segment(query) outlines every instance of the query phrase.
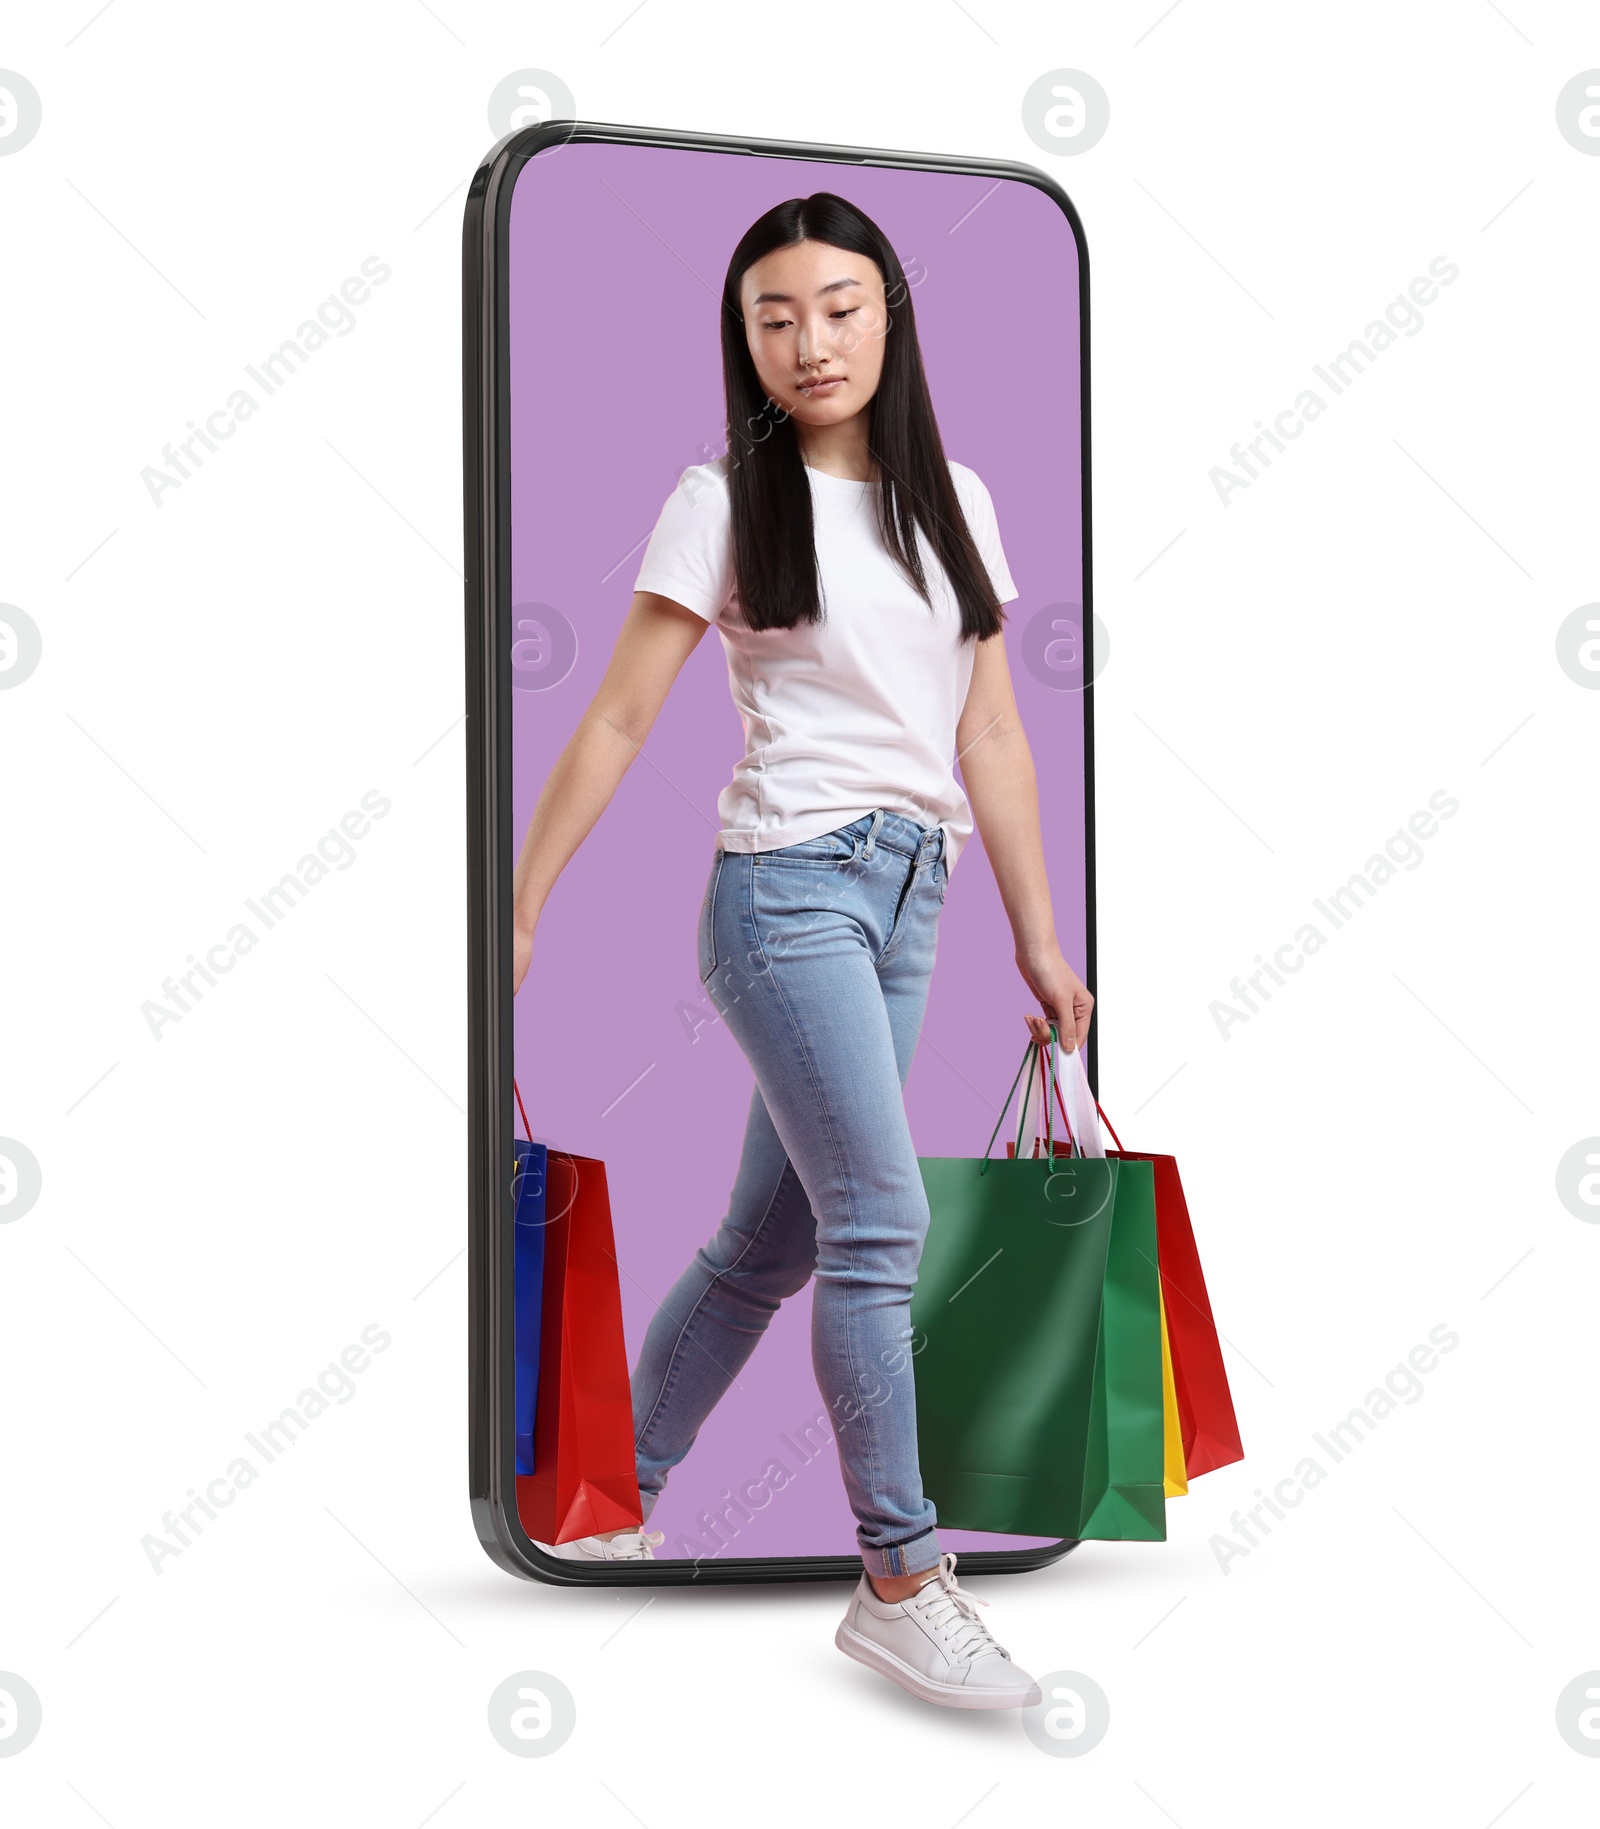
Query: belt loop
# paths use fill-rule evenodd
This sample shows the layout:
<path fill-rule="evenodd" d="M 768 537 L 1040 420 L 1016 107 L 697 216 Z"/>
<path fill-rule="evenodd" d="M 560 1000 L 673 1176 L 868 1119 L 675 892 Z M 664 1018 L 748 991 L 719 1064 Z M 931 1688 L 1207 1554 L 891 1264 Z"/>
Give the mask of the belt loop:
<path fill-rule="evenodd" d="M 876 839 L 883 820 L 885 810 L 881 807 L 874 810 L 870 826 L 861 853 L 863 860 L 870 860 Z"/>

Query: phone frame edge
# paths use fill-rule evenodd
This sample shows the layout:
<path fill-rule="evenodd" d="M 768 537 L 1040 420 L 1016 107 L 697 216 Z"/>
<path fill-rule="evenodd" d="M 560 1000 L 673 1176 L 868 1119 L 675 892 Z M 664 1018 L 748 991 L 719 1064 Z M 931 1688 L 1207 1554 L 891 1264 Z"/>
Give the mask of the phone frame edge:
<path fill-rule="evenodd" d="M 469 1497 L 475 1532 L 490 1560 L 510 1574 L 546 1584 L 600 1587 L 856 1580 L 862 1566 L 856 1556 L 733 1558 L 585 1565 L 545 1556 L 523 1530 L 516 1512 L 513 1443 L 502 1422 L 512 1378 L 512 1230 L 502 1209 L 511 1197 L 495 1172 L 503 1138 L 512 1135 L 513 1038 L 502 1011 L 510 975 L 509 868 L 510 682 L 504 658 L 511 614 L 508 296 L 505 287 L 510 208 L 520 171 L 542 150 L 571 143 L 624 144 L 1012 179 L 1045 191 L 1065 214 L 1078 253 L 1083 607 L 1085 983 L 1097 1000 L 1093 711 L 1089 265 L 1083 225 L 1067 193 L 1046 174 L 1019 161 L 821 145 L 605 123 L 554 121 L 508 134 L 485 154 L 469 186 L 463 221 L 463 484 L 467 733 Z M 1076 1539 L 1028 1549 L 960 1552 L 967 1569 L 980 1573 L 1021 1572 L 1048 1566 L 1078 1546 Z M 1097 1020 L 1090 1033 L 1086 1065 L 1092 1089 L 1098 1090 Z"/>

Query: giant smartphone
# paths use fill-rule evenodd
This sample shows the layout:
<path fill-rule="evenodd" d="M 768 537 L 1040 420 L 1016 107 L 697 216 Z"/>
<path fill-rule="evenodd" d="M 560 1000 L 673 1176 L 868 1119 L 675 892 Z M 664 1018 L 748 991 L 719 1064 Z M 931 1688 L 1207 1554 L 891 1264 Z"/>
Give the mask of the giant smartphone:
<path fill-rule="evenodd" d="M 1009 666 L 1038 771 L 1045 847 L 1062 950 L 1094 991 L 1087 257 L 1076 211 L 1059 186 L 1022 164 L 555 121 L 514 133 L 492 150 L 471 182 L 463 244 L 470 991 L 470 1489 L 476 1529 L 490 1557 L 512 1574 L 564 1584 L 855 1579 L 861 1571 L 829 1413 L 819 1397 L 809 1350 L 810 1286 L 790 1297 L 668 1481 L 649 1523 L 665 1535 L 653 1561 L 583 1564 L 544 1554 L 518 1513 L 532 1422 L 518 1356 L 519 1091 L 534 1144 L 604 1168 L 615 1248 L 614 1285 L 629 1366 L 661 1297 L 727 1213 L 754 1077 L 697 972 L 696 922 L 717 840 L 719 798 L 744 747 L 722 642 L 712 630 L 689 657 L 640 755 L 543 910 L 529 977 L 513 998 L 512 871 L 540 789 L 602 678 L 663 502 L 748 433 L 727 423 L 719 345 L 722 277 L 746 228 L 783 200 L 831 191 L 871 217 L 900 258 L 945 454 L 986 484 L 1018 596 L 1005 607 Z M 1024 1044 L 1027 998 L 994 878 L 975 831 L 950 879 L 927 1010 L 903 1097 L 919 1155 L 981 1155 Z M 940 1542 L 977 1571 L 1033 1569 L 1061 1556 L 1071 1543 L 940 1529 Z"/>

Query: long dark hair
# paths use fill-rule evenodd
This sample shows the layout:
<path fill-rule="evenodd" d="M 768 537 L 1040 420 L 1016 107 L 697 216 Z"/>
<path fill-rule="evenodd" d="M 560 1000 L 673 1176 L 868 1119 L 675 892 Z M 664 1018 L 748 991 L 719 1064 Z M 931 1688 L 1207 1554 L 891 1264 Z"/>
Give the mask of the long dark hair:
<path fill-rule="evenodd" d="M 916 534 L 920 526 L 942 566 L 961 608 L 962 640 L 987 639 L 999 631 L 1005 617 L 962 510 L 944 453 L 923 367 L 910 292 L 900 261 L 885 235 L 862 211 L 835 193 L 821 192 L 780 203 L 752 224 L 733 251 L 724 283 L 721 338 L 727 418 L 734 567 L 746 625 L 762 631 L 822 620 L 810 490 L 793 421 L 787 410 L 771 402 L 761 384 L 746 339 L 740 296 L 741 279 L 752 264 L 775 250 L 811 239 L 866 257 L 878 265 L 891 320 L 886 328 L 881 379 L 872 403 L 868 448 L 878 473 L 878 520 L 885 546 L 923 599 L 933 607 Z"/>

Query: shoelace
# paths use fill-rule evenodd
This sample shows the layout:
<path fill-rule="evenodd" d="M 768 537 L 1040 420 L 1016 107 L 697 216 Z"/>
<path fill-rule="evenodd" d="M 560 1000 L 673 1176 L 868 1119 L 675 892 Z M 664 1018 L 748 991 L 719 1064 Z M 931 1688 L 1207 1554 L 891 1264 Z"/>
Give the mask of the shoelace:
<path fill-rule="evenodd" d="M 620 1560 L 647 1560 L 646 1547 L 652 1550 L 664 1542 L 664 1531 L 649 1532 L 642 1530 L 637 1533 L 629 1533 L 612 1540 L 612 1554 L 609 1559 Z M 618 1544 L 626 1546 L 620 1553 L 615 1553 Z"/>
<path fill-rule="evenodd" d="M 956 1660 L 967 1661 L 991 1651 L 1008 1656 L 973 1609 L 990 1604 L 959 1586 L 955 1576 L 956 1554 L 950 1551 L 941 1558 L 941 1573 L 937 1582 L 927 1584 L 912 1597 L 912 1604 L 924 1613 L 930 1624 L 946 1636 L 949 1654 Z"/>

